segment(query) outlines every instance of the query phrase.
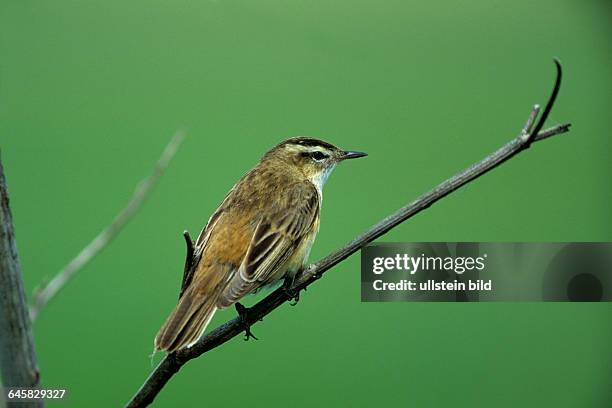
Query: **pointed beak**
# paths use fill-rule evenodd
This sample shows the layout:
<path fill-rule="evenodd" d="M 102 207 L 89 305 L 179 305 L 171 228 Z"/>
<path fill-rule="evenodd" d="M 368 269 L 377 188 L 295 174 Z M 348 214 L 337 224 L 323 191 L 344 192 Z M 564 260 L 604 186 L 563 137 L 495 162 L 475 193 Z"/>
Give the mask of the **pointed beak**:
<path fill-rule="evenodd" d="M 345 151 L 341 157 L 340 158 L 341 161 L 349 159 L 353 159 L 367 156 L 367 153 L 355 151 Z"/>

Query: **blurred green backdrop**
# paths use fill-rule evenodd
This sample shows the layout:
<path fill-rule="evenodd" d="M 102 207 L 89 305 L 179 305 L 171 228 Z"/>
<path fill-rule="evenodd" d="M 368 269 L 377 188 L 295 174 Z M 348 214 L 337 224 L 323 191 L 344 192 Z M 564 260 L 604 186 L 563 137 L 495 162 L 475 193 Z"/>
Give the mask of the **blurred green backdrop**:
<path fill-rule="evenodd" d="M 195 236 L 231 185 L 271 146 L 292 135 L 314 135 L 346 148 L 368 151 L 371 157 L 341 166 L 328 181 L 319 237 L 311 255 L 315 261 L 397 208 L 517 135 L 533 103 L 545 103 L 554 79 L 553 55 L 561 58 L 567 75 L 548 125 L 568 120 L 575 124 L 570 133 L 542 143 L 384 236 L 384 241 L 611 241 L 610 104 L 612 98 L 610 1 L 335 1 L 13 1 L 0 1 L 0 144 L 8 179 L 25 282 L 29 293 L 71 259 L 125 205 L 138 181 L 147 174 L 174 131 L 185 128 L 190 135 L 151 198 L 126 230 L 46 308 L 34 328 L 44 385 L 66 387 L 72 392 L 64 407 L 124 405 L 149 373 L 153 336 L 176 301 L 185 253 L 180 233 L 187 227 Z M 253 328 L 260 341 L 247 343 L 238 338 L 186 366 L 159 395 L 156 406 L 390 406 L 603 407 L 612 404 L 611 304 L 360 304 L 358 256 L 353 256 L 304 294 L 298 307 L 285 306 Z M 218 313 L 211 327 L 235 316 L 233 311 Z"/>

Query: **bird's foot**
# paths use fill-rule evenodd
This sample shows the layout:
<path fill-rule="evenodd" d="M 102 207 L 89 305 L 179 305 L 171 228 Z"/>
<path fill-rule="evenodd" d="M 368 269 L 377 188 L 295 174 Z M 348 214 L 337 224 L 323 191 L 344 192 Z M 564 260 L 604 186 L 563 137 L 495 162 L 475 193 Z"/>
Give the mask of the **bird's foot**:
<path fill-rule="evenodd" d="M 289 299 L 291 307 L 292 306 L 296 306 L 299 301 L 300 297 L 299 290 L 292 290 L 291 288 L 293 284 L 294 280 L 294 278 L 287 277 L 284 281 L 282 288 L 286 295 Z"/>
<path fill-rule="evenodd" d="M 245 332 L 245 336 L 244 340 L 247 341 L 251 338 L 258 341 L 258 338 L 251 332 L 248 317 L 248 313 L 249 309 L 244 306 L 240 303 L 235 303 L 235 307 L 241 321 L 241 323 Z"/>
<path fill-rule="evenodd" d="M 321 276 L 321 275 L 318 271 L 317 273 L 317 269 L 315 266 L 311 264 L 304 270 L 304 273 L 308 274 L 311 279 L 314 280 L 318 280 Z M 314 269 L 314 273 L 313 271 Z"/>

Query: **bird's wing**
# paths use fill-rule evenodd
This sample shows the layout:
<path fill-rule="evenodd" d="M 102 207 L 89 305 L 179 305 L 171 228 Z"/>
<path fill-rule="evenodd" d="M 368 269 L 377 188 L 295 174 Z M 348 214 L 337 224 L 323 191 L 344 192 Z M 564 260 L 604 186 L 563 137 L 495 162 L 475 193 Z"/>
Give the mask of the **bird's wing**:
<path fill-rule="evenodd" d="M 191 268 L 184 271 L 183 280 L 179 297 L 182 296 L 185 291 L 192 281 L 197 268 L 203 254 L 208 245 L 212 233 L 215 227 L 222 217 L 222 216 L 227 214 L 228 207 L 231 203 L 239 186 L 240 182 L 237 182 L 227 194 L 222 202 L 212 215 L 211 215 L 203 229 L 201 231 L 195 243 L 193 258 L 191 261 Z"/>
<path fill-rule="evenodd" d="M 232 199 L 234 191 L 236 190 L 239 183 L 236 183 L 228 193 L 222 202 L 216 210 L 210 217 L 206 224 L 200 233 L 196 242 L 196 251 L 197 255 L 201 255 L 203 250 L 206 246 L 210 237 L 212 231 L 215 225 L 221 216 L 226 210 L 227 204 Z"/>
<path fill-rule="evenodd" d="M 218 303 L 220 307 L 226 307 L 236 302 L 245 295 L 278 278 L 277 273 L 283 268 L 303 239 L 312 230 L 319 211 L 319 195 L 314 185 L 309 180 L 291 185 L 274 205 L 275 209 L 260 220 L 251 239 L 243 261 L 226 288 Z"/>

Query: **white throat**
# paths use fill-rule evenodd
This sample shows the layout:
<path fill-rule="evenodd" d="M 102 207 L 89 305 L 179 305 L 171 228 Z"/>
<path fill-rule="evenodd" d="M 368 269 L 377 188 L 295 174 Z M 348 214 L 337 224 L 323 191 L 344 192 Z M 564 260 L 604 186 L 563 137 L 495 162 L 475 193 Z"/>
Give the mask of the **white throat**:
<path fill-rule="evenodd" d="M 323 186 L 327 180 L 327 179 L 332 171 L 335 167 L 335 165 L 334 165 L 319 173 L 311 179 L 312 183 L 314 184 L 318 191 L 321 198 L 321 200 L 323 196 L 322 192 Z"/>

